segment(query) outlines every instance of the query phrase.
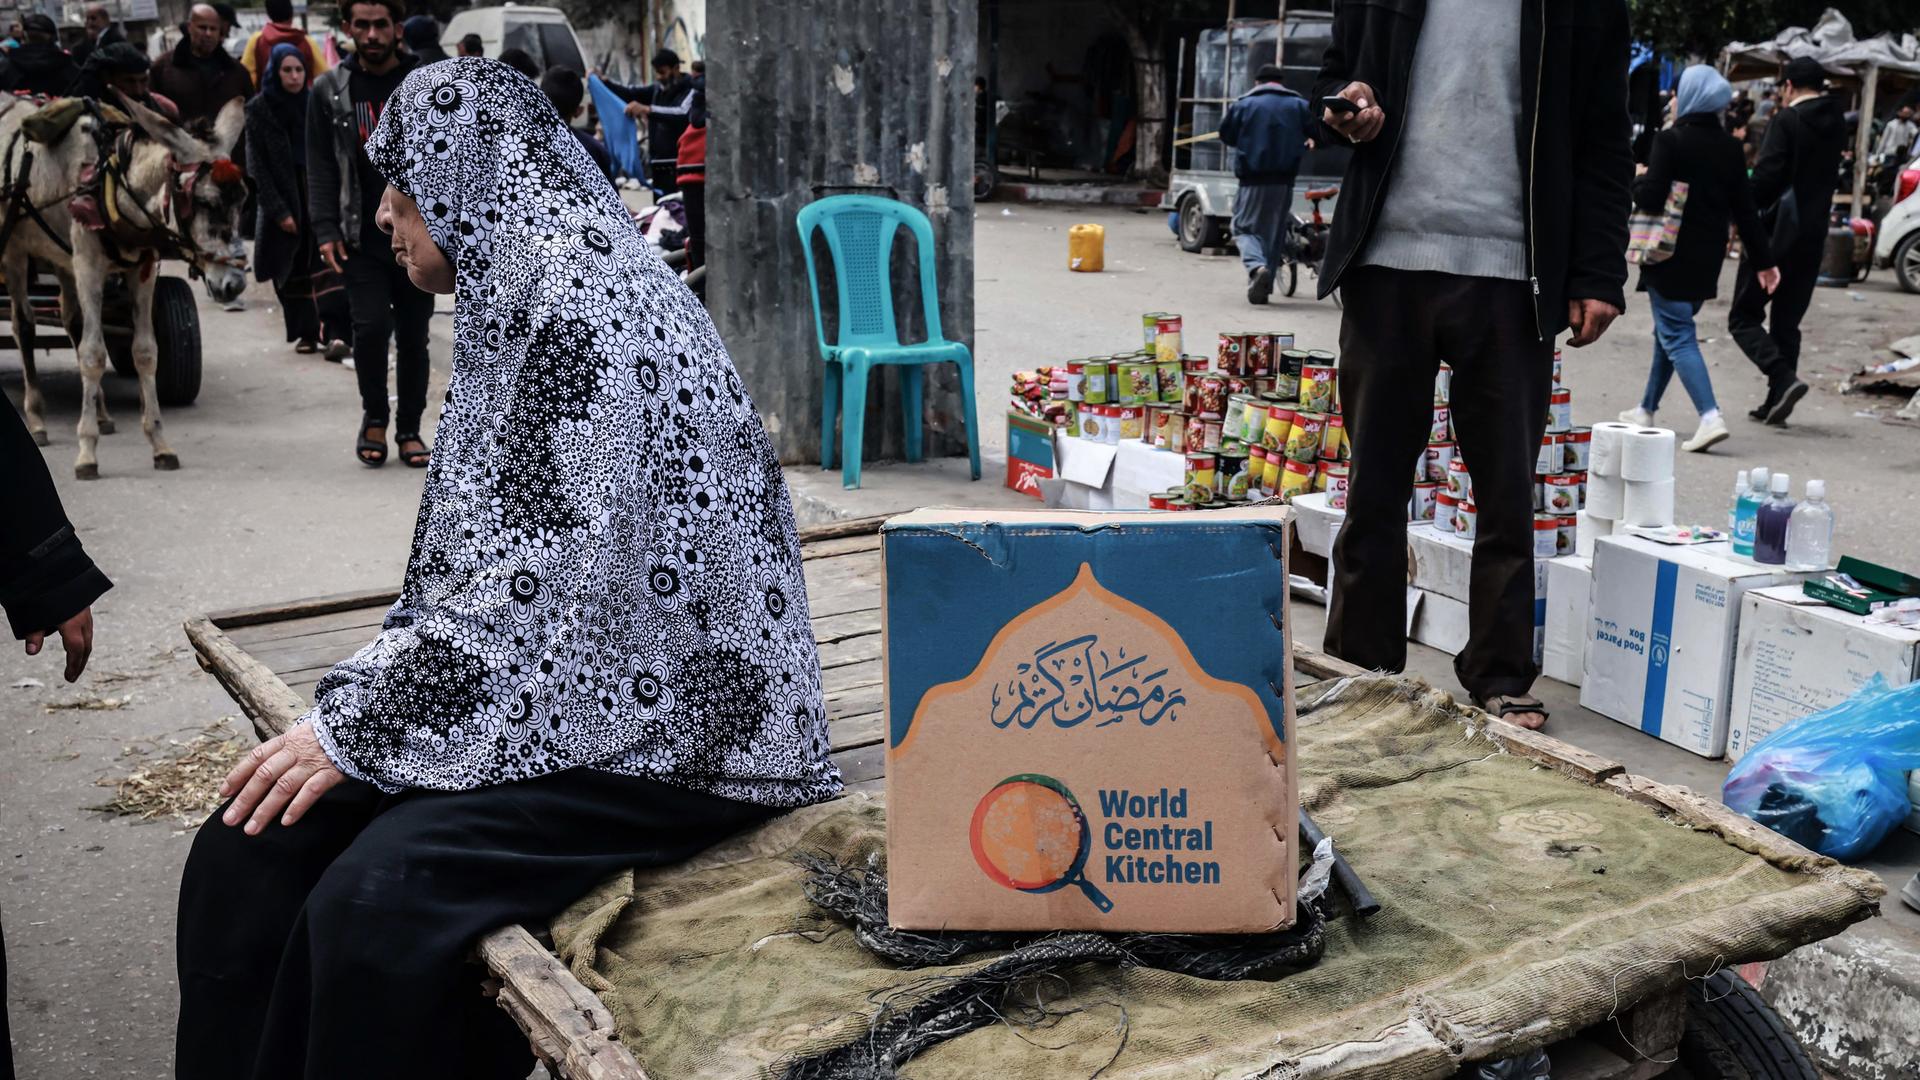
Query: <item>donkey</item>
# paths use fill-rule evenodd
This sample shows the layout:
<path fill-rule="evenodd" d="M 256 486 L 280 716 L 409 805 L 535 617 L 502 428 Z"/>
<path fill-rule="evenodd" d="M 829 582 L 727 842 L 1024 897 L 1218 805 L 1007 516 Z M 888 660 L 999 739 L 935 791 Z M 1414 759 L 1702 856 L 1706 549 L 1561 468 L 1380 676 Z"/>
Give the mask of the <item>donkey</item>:
<path fill-rule="evenodd" d="M 0 269 L 8 283 L 12 323 L 24 366 L 26 424 L 38 444 L 48 445 L 41 397 L 33 355 L 34 321 L 28 298 L 29 259 L 49 266 L 60 282 L 62 316 L 77 353 L 83 383 L 75 474 L 80 479 L 98 478 L 98 434 L 113 431 L 100 384 L 108 361 L 102 317 L 104 287 L 110 274 L 125 273 L 132 301 L 132 360 L 139 379 L 142 429 L 150 441 L 155 469 L 176 470 L 180 462 L 163 435 L 155 378 L 158 354 L 152 319 L 156 262 L 163 256 L 182 258 L 208 279 L 209 292 L 220 302 L 238 296 L 246 287 L 245 254 L 239 238 L 245 191 L 243 172 L 227 158 L 244 127 L 244 103 L 237 98 L 220 111 L 207 137 L 192 134 L 142 103 L 120 97 L 118 105 L 132 121 L 131 129 L 108 124 L 102 111 L 90 108 L 52 145 L 33 144 L 20 134 L 22 122 L 37 109 L 31 100 L 0 96 L 0 166 L 10 180 L 24 184 L 23 197 L 7 196 Z M 96 229 L 75 218 L 69 200 L 95 189 L 95 176 L 106 174 L 98 196 L 104 227 Z"/>

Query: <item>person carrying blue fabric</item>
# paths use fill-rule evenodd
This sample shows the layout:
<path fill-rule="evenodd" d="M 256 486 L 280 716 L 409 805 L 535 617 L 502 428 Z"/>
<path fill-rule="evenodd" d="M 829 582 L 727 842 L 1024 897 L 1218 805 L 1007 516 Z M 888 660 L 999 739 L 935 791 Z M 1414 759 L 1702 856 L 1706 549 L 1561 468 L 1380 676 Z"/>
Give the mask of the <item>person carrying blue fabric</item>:
<path fill-rule="evenodd" d="M 651 59 L 656 82 L 643 86 L 632 86 L 602 79 L 607 88 L 626 103 L 625 114 L 635 120 L 645 117 L 647 124 L 647 179 L 657 196 L 677 190 L 677 157 L 679 138 L 689 124 L 694 87 L 692 79 L 681 72 L 681 58 L 672 49 L 662 48 Z"/>
<path fill-rule="evenodd" d="M 1311 111 L 1304 97 L 1282 85 L 1282 68 L 1269 64 L 1257 70 L 1255 86 L 1230 106 L 1218 132 L 1221 141 L 1235 151 L 1234 171 L 1239 184 L 1230 227 L 1248 277 L 1248 302 L 1265 305 L 1271 293 L 1275 264 L 1281 260 L 1288 238 L 1293 186 L 1298 165 L 1308 145 Z"/>
<path fill-rule="evenodd" d="M 1703 304 L 1716 296 L 1730 220 L 1738 230 L 1746 258 L 1757 271 L 1758 284 L 1771 294 L 1780 278 L 1766 230 L 1761 227 L 1739 140 L 1726 131 L 1720 118 L 1733 96 L 1729 82 L 1710 66 L 1694 64 L 1681 74 L 1674 101 L 1675 120 L 1653 139 L 1649 165 L 1642 167 L 1631 188 L 1636 207 L 1651 213 L 1661 213 L 1676 182 L 1688 186 L 1680 227 L 1672 257 L 1641 268 L 1639 290 L 1647 293 L 1654 320 L 1654 347 L 1650 376 L 1640 405 L 1619 415 L 1623 423 L 1651 426 L 1671 377 L 1677 373 L 1701 419 L 1696 433 L 1682 444 L 1683 450 L 1701 452 L 1729 437 L 1697 339 L 1695 316 Z"/>

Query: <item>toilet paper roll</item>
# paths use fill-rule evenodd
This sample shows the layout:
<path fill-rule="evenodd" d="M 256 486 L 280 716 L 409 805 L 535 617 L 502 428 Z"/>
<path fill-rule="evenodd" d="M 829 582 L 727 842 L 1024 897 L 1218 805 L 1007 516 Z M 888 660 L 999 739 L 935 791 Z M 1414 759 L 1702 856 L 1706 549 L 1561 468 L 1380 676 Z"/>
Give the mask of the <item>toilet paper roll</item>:
<path fill-rule="evenodd" d="M 1582 509 L 1577 514 L 1575 555 L 1592 556 L 1596 538 L 1612 534 L 1614 522 L 1609 519 L 1592 515 L 1590 511 Z"/>
<path fill-rule="evenodd" d="M 1615 420 L 1593 424 L 1590 443 L 1589 471 L 1594 474 L 1606 476 L 1619 476 L 1620 462 L 1625 434 L 1636 429 L 1630 425 Z"/>
<path fill-rule="evenodd" d="M 1589 472 L 1585 508 L 1593 517 L 1610 521 L 1622 519 L 1625 508 L 1625 482 L 1618 475 L 1602 475 Z"/>
<path fill-rule="evenodd" d="M 1640 428 L 1626 433 L 1623 437 L 1619 475 L 1629 481 L 1653 482 L 1673 478 L 1675 436 L 1671 430 L 1654 428 Z"/>
<path fill-rule="evenodd" d="M 1624 513 L 1621 519 L 1634 527 L 1659 527 L 1673 524 L 1675 479 L 1668 477 L 1660 480 L 1643 481 L 1629 480 L 1625 482 Z"/>
<path fill-rule="evenodd" d="M 1635 526 L 1624 520 L 1618 520 L 1613 522 L 1612 534 L 1618 536 L 1627 536 L 1634 535 Z"/>

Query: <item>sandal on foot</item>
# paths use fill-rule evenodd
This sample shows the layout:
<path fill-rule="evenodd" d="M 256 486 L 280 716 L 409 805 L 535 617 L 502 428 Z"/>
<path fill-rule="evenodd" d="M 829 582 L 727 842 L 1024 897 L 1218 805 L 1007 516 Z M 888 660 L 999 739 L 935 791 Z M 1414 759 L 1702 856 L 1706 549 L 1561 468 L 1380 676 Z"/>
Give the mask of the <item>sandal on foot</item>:
<path fill-rule="evenodd" d="M 294 351 L 298 354 L 312 354 L 318 352 L 320 347 L 316 342 L 311 339 L 300 339 L 295 345 Z"/>
<path fill-rule="evenodd" d="M 387 458 L 387 448 L 384 436 L 386 421 L 375 421 L 370 418 L 363 418 L 355 448 L 356 455 L 362 463 L 371 468 L 383 466 Z M 369 433 L 376 430 L 382 431 L 382 437 L 378 439 L 372 438 Z"/>
<path fill-rule="evenodd" d="M 1541 725 L 1530 730 L 1539 730 L 1550 716 L 1548 709 L 1536 698 L 1529 694 L 1520 695 L 1496 695 L 1481 701 L 1476 698 L 1476 703 L 1481 709 L 1498 718 L 1505 719 L 1510 715 L 1521 714 L 1538 714 L 1541 718 Z M 1527 727 L 1526 725 L 1515 722 L 1517 726 Z"/>
<path fill-rule="evenodd" d="M 430 463 L 431 451 L 419 433 L 410 433 L 397 436 L 395 442 L 399 450 L 399 455 L 404 464 L 411 468 L 424 468 Z M 418 444 L 418 449 L 407 449 L 408 442 Z"/>

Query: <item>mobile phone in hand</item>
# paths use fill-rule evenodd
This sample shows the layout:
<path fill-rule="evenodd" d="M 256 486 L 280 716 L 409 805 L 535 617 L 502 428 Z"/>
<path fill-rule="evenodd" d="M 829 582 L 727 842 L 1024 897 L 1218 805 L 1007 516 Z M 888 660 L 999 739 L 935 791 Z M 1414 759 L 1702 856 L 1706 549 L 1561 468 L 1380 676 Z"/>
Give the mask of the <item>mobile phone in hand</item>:
<path fill-rule="evenodd" d="M 1327 96 L 1322 98 L 1322 106 L 1339 117 L 1350 117 L 1361 111 L 1361 106 L 1349 99 L 1339 96 Z"/>

